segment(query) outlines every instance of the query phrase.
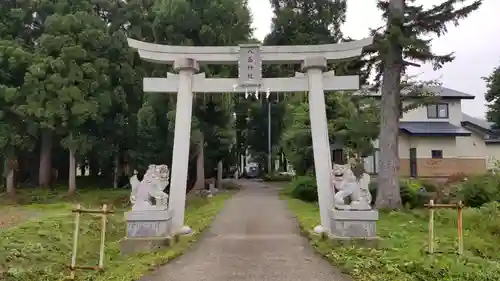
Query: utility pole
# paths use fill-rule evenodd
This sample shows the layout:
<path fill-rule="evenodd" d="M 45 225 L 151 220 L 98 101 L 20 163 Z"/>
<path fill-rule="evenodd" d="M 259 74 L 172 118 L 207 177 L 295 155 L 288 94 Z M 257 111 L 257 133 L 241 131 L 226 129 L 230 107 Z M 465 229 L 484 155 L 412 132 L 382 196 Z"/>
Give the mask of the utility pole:
<path fill-rule="evenodd" d="M 271 135 L 271 102 L 272 101 L 268 100 L 268 174 L 271 174 L 272 172 L 272 162 Z"/>

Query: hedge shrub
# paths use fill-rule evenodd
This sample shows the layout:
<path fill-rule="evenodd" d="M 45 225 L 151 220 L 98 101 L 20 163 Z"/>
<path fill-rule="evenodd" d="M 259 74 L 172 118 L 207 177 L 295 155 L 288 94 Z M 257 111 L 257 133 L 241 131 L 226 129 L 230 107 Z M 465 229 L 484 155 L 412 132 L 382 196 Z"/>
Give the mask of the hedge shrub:
<path fill-rule="evenodd" d="M 289 187 L 291 196 L 297 199 L 308 202 L 316 202 L 318 199 L 317 187 L 315 177 L 301 176 L 295 180 L 291 182 Z"/>
<path fill-rule="evenodd" d="M 423 207 L 424 204 L 428 202 L 431 196 L 429 192 L 433 192 L 437 189 L 433 184 L 426 182 L 424 183 L 417 180 L 400 180 L 400 192 L 402 200 L 402 203 L 410 208 L 414 208 Z M 291 182 L 288 188 L 289 192 L 288 193 L 293 197 L 308 202 L 316 202 L 318 199 L 316 182 L 314 177 L 302 176 L 304 177 L 299 177 L 295 180 Z M 371 182 L 369 185 L 369 189 L 372 196 L 372 204 L 375 202 L 377 194 L 377 188 L 378 186 L 376 182 Z"/>
<path fill-rule="evenodd" d="M 472 176 L 458 188 L 458 195 L 463 202 L 466 206 L 475 207 L 480 207 L 486 203 L 500 200 L 500 175 L 491 173 L 487 173 L 487 174 Z"/>
<path fill-rule="evenodd" d="M 400 179 L 400 193 L 402 201 L 402 204 L 411 208 L 416 208 L 423 207 L 424 204 L 428 202 L 431 197 L 430 193 L 436 191 L 437 187 L 431 183 L 417 180 L 413 179 Z M 376 199 L 377 194 L 378 182 L 370 182 L 369 189 L 372 196 L 372 204 L 374 204 Z"/>

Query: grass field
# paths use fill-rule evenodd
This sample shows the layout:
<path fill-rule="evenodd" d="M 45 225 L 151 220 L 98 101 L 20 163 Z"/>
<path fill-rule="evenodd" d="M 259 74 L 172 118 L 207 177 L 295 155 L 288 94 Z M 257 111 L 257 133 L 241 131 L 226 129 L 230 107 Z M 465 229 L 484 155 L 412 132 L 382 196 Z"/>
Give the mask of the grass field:
<path fill-rule="evenodd" d="M 315 248 L 335 265 L 358 281 L 466 281 L 500 280 L 500 205 L 492 204 L 481 209 L 465 209 L 464 214 L 464 255 L 460 257 L 452 252 L 457 250 L 456 211 L 448 210 L 439 210 L 435 216 L 436 250 L 447 253 L 431 255 L 426 254 L 428 237 L 428 216 L 426 211 L 422 210 L 400 212 L 380 213 L 380 218 L 377 224 L 377 234 L 382 239 L 378 249 L 367 249 L 352 247 L 341 247 L 335 246 L 327 240 L 310 233 L 314 226 L 319 225 L 319 209 L 317 205 L 284 196 L 288 203 L 290 209 L 297 217 L 303 231 L 310 239 Z"/>
<path fill-rule="evenodd" d="M 64 191 L 22 191 L 17 197 L 25 199 L 16 206 L 9 205 L 0 207 L 0 267 L 0 281 L 23 281 L 34 280 L 41 281 L 64 280 L 69 274 L 67 266 L 70 262 L 74 224 L 74 216 L 70 211 L 73 204 L 63 197 Z M 179 255 L 196 239 L 197 235 L 181 238 L 180 242 L 167 249 L 155 253 L 139 254 L 121 257 L 119 251 L 119 240 L 125 236 L 125 223 L 122 216 L 128 207 L 129 190 L 108 190 L 82 189 L 74 200 L 86 208 L 99 208 L 102 203 L 110 204 L 116 213 L 110 216 L 107 225 L 105 271 L 101 273 L 78 271 L 76 280 L 93 280 L 120 281 L 135 280 L 147 272 Z M 206 228 L 223 206 L 225 201 L 233 193 L 227 191 L 209 199 L 195 198 L 189 199 L 186 214 L 186 223 L 197 233 Z M 85 215 L 81 217 L 80 239 L 77 265 L 97 265 L 100 234 L 100 216 Z M 6 199 L 0 197 L 0 203 Z"/>

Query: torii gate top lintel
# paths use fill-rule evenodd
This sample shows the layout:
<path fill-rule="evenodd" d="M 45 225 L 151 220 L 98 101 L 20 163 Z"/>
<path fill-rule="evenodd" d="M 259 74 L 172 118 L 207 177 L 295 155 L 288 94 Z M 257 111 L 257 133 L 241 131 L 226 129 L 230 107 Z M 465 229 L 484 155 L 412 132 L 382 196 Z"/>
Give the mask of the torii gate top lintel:
<path fill-rule="evenodd" d="M 148 43 L 128 38 L 128 43 L 130 47 L 137 50 L 141 58 L 147 61 L 164 64 L 173 64 L 177 58 L 191 58 L 202 64 L 236 64 L 238 60 L 238 56 L 240 47 L 247 46 L 259 46 L 258 44 L 243 44 L 239 46 L 176 46 Z M 315 57 L 319 56 L 323 57 L 329 62 L 334 62 L 358 57 L 362 54 L 362 50 L 373 43 L 373 37 L 369 37 L 364 39 L 336 44 L 310 45 L 260 46 L 260 51 L 263 63 L 274 64 L 301 63 L 306 57 Z"/>

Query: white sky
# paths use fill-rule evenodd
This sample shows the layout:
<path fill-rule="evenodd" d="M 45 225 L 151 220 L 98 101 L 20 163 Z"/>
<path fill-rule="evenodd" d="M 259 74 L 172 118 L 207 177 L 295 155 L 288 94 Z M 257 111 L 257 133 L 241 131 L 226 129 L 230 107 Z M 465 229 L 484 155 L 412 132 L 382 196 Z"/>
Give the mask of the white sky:
<path fill-rule="evenodd" d="M 480 78 L 490 74 L 495 66 L 500 65 L 500 24 L 497 24 L 500 10 L 500 0 L 484 0 L 480 9 L 472 14 L 466 19 L 460 21 L 459 27 L 450 26 L 447 34 L 433 41 L 433 51 L 441 53 L 455 52 L 456 57 L 454 61 L 445 65 L 442 69 L 435 71 L 428 65 L 412 69 L 410 74 L 418 74 L 418 80 L 433 80 L 437 79 L 446 87 L 461 91 L 476 96 L 474 100 L 462 101 L 462 110 L 467 114 L 479 117 L 484 117 L 486 110 L 484 96 L 486 89 L 485 82 Z M 369 28 L 375 28 L 381 26 L 383 22 L 375 0 L 347 0 L 347 21 L 342 29 L 344 34 L 353 38 L 360 39 L 368 36 Z M 249 0 L 250 8 L 254 16 L 253 25 L 256 37 L 262 40 L 270 30 L 271 20 L 273 15 L 269 0 Z M 425 5 L 443 2 L 436 0 L 420 0 L 416 2 Z"/>

